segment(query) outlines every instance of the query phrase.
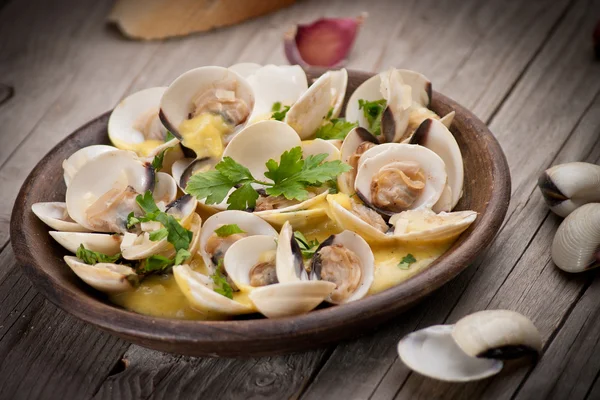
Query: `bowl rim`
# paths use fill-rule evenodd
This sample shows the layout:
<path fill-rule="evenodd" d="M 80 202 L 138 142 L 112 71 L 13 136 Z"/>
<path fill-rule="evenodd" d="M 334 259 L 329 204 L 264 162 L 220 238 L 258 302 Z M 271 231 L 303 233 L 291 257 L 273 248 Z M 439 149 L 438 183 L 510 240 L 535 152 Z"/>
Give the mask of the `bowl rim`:
<path fill-rule="evenodd" d="M 11 217 L 10 230 L 11 241 L 16 258 L 36 287 L 54 304 L 78 318 L 104 330 L 145 346 L 167 351 L 197 355 L 220 356 L 247 356 L 280 354 L 301 349 L 313 348 L 349 335 L 348 331 L 364 330 L 394 316 L 426 295 L 442 286 L 468 267 L 470 262 L 491 243 L 502 224 L 508 208 L 511 189 L 509 168 L 504 154 L 499 144 L 486 125 L 465 108 L 438 92 L 433 92 L 433 99 L 452 108 L 456 113 L 456 118 L 464 118 L 481 137 L 479 141 L 485 148 L 491 161 L 493 182 L 489 201 L 476 226 L 456 248 L 452 247 L 425 269 L 404 282 L 378 293 L 348 304 L 315 310 L 303 315 L 274 319 L 259 319 L 216 321 L 179 320 L 148 316 L 123 309 L 88 293 L 83 296 L 45 271 L 41 264 L 48 260 L 39 259 L 33 248 L 35 244 L 25 236 L 26 214 L 30 211 L 27 199 L 30 189 L 39 178 L 38 174 L 48 166 L 55 151 L 73 141 L 75 136 L 109 115 L 110 111 L 85 124 L 60 142 L 42 158 L 30 173 L 22 186 L 14 205 Z M 299 345 L 294 348 L 277 350 L 269 343 L 283 338 L 297 340 Z M 255 341 L 256 348 L 245 353 L 239 351 L 228 351 L 228 345 L 238 348 L 249 341 Z M 374 73 L 350 70 L 348 75 L 361 79 L 370 78 Z M 320 69 L 307 71 L 308 76 L 317 76 L 325 70 Z M 181 345 L 197 347 L 190 351 L 180 351 Z M 332 334 L 333 340 L 327 339 L 327 334 Z M 437 266 L 443 262 L 444 268 Z"/>

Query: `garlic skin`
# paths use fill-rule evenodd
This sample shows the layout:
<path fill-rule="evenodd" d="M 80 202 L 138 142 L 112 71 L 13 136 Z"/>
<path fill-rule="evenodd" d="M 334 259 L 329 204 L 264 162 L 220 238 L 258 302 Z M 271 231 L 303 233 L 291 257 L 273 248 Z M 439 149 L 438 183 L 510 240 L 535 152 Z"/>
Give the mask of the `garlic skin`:
<path fill-rule="evenodd" d="M 343 65 L 352 48 L 360 27 L 367 15 L 365 12 L 355 18 L 321 18 L 308 25 L 299 24 L 284 34 L 284 48 L 286 56 L 290 64 L 297 64 L 303 67 L 316 66 L 334 68 Z"/>

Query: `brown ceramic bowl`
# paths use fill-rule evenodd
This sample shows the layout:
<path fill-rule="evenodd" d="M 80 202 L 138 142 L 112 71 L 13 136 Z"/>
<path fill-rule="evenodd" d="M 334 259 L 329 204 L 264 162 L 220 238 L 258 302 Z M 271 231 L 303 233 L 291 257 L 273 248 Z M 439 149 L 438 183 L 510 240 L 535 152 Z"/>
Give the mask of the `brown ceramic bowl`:
<path fill-rule="evenodd" d="M 442 257 L 421 273 L 409 280 L 380 293 L 349 304 L 319 309 L 305 315 L 279 319 L 257 319 L 225 321 L 185 321 L 157 318 L 133 313 L 112 304 L 105 297 L 82 282 L 65 264 L 62 258 L 66 253 L 48 234 L 49 228 L 31 212 L 31 204 L 44 201 L 64 201 L 65 189 L 61 165 L 63 160 L 82 147 L 95 144 L 108 144 L 107 131 L 108 112 L 83 126 L 60 143 L 38 163 L 23 185 L 15 204 L 11 222 L 11 236 L 15 254 L 27 275 L 41 292 L 56 305 L 79 318 L 100 328 L 137 344 L 158 350 L 196 356 L 252 356 L 285 353 L 313 348 L 364 332 L 395 316 L 453 278 L 467 267 L 490 243 L 499 229 L 506 213 L 510 194 L 510 175 L 505 157 L 499 145 L 484 123 L 467 110 L 449 98 L 434 91 L 432 109 L 442 116 L 454 109 L 456 113 L 452 130 L 463 153 L 465 172 L 464 193 L 457 210 L 475 210 L 480 214 L 475 222 Z M 373 74 L 349 71 L 348 93 L 353 92 L 357 86 Z M 311 71 L 308 76 L 313 78 L 323 71 Z"/>

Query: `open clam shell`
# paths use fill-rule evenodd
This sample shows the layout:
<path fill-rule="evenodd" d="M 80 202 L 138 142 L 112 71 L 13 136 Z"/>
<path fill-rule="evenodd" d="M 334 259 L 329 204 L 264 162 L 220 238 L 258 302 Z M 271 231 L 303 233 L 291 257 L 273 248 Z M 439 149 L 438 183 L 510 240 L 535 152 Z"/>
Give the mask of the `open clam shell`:
<path fill-rule="evenodd" d="M 355 193 L 354 186 L 359 159 L 364 152 L 370 148 L 378 144 L 378 140 L 367 130 L 361 127 L 356 127 L 350 131 L 344 140 L 341 147 L 340 152 L 341 161 L 351 166 L 353 169 L 343 173 L 338 176 L 337 181 L 338 187 L 341 192 L 350 195 Z"/>
<path fill-rule="evenodd" d="M 389 143 L 376 146 L 366 151 L 360 159 L 354 188 L 358 196 L 370 207 L 385 215 L 391 215 L 404 209 L 429 208 L 433 207 L 440 198 L 447 181 L 447 176 L 444 161 L 434 152 L 422 146 L 405 144 Z M 422 182 L 413 179 L 395 182 L 396 186 L 404 181 L 402 188 L 395 189 L 388 185 L 392 183 L 389 176 L 381 176 L 383 169 L 397 165 L 410 167 L 422 174 Z M 392 200 L 389 205 L 382 204 L 383 200 L 388 201 Z M 382 193 L 381 196 L 375 193 L 375 188 Z M 408 184 L 421 185 L 414 188 Z M 398 172 L 394 175 L 398 177 Z"/>
<path fill-rule="evenodd" d="M 68 187 L 71 181 L 80 168 L 90 160 L 101 154 L 108 152 L 117 151 L 115 147 L 104 145 L 91 145 L 83 148 L 77 151 L 64 161 L 62 165 L 64 173 L 63 177 L 66 185 Z"/>
<path fill-rule="evenodd" d="M 277 231 L 268 223 L 256 215 L 244 211 L 230 210 L 226 210 L 213 215 L 206 220 L 202 227 L 200 237 L 200 253 L 208 270 L 214 272 L 219 260 L 224 258 L 229 247 L 238 240 L 244 237 L 255 235 L 265 235 L 277 237 Z M 222 225 L 236 224 L 245 233 L 231 235 L 224 237 L 220 237 L 214 232 Z"/>
<path fill-rule="evenodd" d="M 49 233 L 59 244 L 72 253 L 75 254 L 80 245 L 83 245 L 86 249 L 102 253 L 107 255 L 112 256 L 120 252 L 120 247 L 122 236 L 120 235 L 103 234 L 99 233 L 50 231 Z"/>
<path fill-rule="evenodd" d="M 253 74 L 263 66 L 257 63 L 247 62 L 241 62 L 243 63 L 238 63 L 230 66 L 229 69 L 233 71 L 241 76 L 246 79 Z"/>
<path fill-rule="evenodd" d="M 311 262 L 311 272 L 309 276 L 311 280 L 322 280 L 331 282 L 335 284 L 335 288 L 327 300 L 335 304 L 342 304 L 361 299 L 366 295 L 374 279 L 374 256 L 367 242 L 359 235 L 351 231 L 346 230 L 338 234 L 333 235 L 321 243 L 315 252 Z"/>
<path fill-rule="evenodd" d="M 84 165 L 74 177 L 66 192 L 66 207 L 71 218 L 81 225 L 90 230 L 102 232 L 113 232 L 126 231 L 125 226 L 128 214 L 136 209 L 135 195 L 144 193 L 148 190 L 153 191 L 155 183 L 155 174 L 151 165 L 140 160 L 132 152 L 124 151 L 102 153 Z M 93 205 L 93 221 L 90 214 Z"/>
<path fill-rule="evenodd" d="M 159 171 L 156 175 L 156 181 L 153 193 L 153 197 L 156 203 L 159 208 L 164 209 L 166 205 L 172 202 L 176 199 L 177 193 L 177 185 L 174 179 L 171 175 Z"/>
<path fill-rule="evenodd" d="M 185 264 L 173 267 L 173 274 L 178 285 L 192 307 L 201 312 L 207 312 L 220 314 L 225 316 L 230 315 L 240 315 L 255 312 L 253 305 L 249 304 L 245 304 L 228 298 L 214 291 L 214 284 L 210 277 L 201 273 L 192 270 L 189 265 Z"/>
<path fill-rule="evenodd" d="M 74 221 L 69 215 L 67 211 L 66 203 L 62 202 L 40 202 L 32 205 L 32 210 L 35 215 L 47 225 L 58 231 L 75 232 L 89 232 L 89 229 Z"/>
<path fill-rule="evenodd" d="M 252 88 L 255 96 L 255 105 L 252 113 L 249 118 L 249 122 L 251 123 L 270 118 L 272 108 L 275 103 L 280 103 L 285 106 L 290 106 L 296 102 L 308 88 L 306 73 L 299 65 L 290 66 L 284 65 L 280 66 L 272 65 L 265 65 L 250 73 L 251 68 L 246 66 L 240 67 L 229 67 L 234 70 L 242 69 L 244 73 L 249 73 L 245 77 Z"/>
<path fill-rule="evenodd" d="M 457 204 L 462 195 L 464 179 L 464 171 L 462 155 L 456 139 L 448 129 L 441 121 L 434 119 L 426 119 L 418 128 L 410 139 L 409 143 L 423 146 L 435 152 L 444 162 L 448 179 L 447 184 L 451 197 L 450 206 L 450 210 Z"/>
<path fill-rule="evenodd" d="M 552 246 L 552 258 L 555 264 L 561 269 L 568 272 L 582 272 L 586 270 L 600 266 L 600 203 L 592 203 L 581 206 L 569 214 L 563 221 L 559 227 L 555 235 Z"/>
<path fill-rule="evenodd" d="M 301 145 L 304 159 L 308 157 L 308 156 L 322 154 L 328 154 L 327 158 L 323 161 L 332 161 L 340 159 L 340 150 L 330 141 L 317 138 L 313 140 L 305 140 L 301 142 Z"/>
<path fill-rule="evenodd" d="M 186 141 L 180 129 L 181 124 L 192 116 L 196 110 L 195 100 L 204 93 L 210 90 L 217 90 L 222 87 L 232 87 L 233 96 L 245 103 L 250 115 L 254 106 L 254 95 L 251 87 L 246 80 L 231 69 L 214 66 L 209 66 L 193 69 L 184 73 L 174 80 L 165 92 L 160 101 L 160 119 L 166 128 L 186 145 Z M 236 121 L 235 131 L 239 131 L 247 121 L 248 114 L 242 121 Z"/>
<path fill-rule="evenodd" d="M 394 237 L 403 241 L 410 242 L 428 242 L 445 241 L 454 239 L 467 229 L 476 219 L 477 213 L 473 211 L 460 211 L 448 213 L 442 212 L 438 214 L 428 209 L 420 209 L 418 210 L 410 210 L 399 213 L 392 216 L 389 221 L 394 227 Z"/>
<path fill-rule="evenodd" d="M 424 375 L 440 380 L 456 382 L 464 382 L 483 379 L 496 374 L 502 369 L 504 363 L 500 360 L 532 355 L 536 358 L 542 347 L 542 341 L 538 330 L 528 318 L 514 311 L 502 310 L 485 310 L 466 316 L 453 325 L 435 325 L 412 333 L 404 337 L 398 344 L 398 352 L 401 359 L 408 367 Z"/>
<path fill-rule="evenodd" d="M 84 263 L 76 257 L 72 256 L 65 256 L 64 260 L 74 273 L 88 285 L 100 291 L 107 293 L 117 293 L 130 290 L 138 283 L 138 277 L 133 269 L 125 265 L 108 263 L 99 263 L 92 265 Z"/>
<path fill-rule="evenodd" d="M 538 184 L 546 202 L 552 211 L 560 216 L 565 217 L 582 205 L 593 202 L 600 202 L 600 166 L 588 163 L 580 162 L 574 162 L 554 166 L 546 170 L 539 178 Z"/>
<path fill-rule="evenodd" d="M 122 100 L 115 108 L 111 114 L 108 123 L 108 136 L 112 143 L 119 149 L 135 151 L 141 156 L 147 156 L 155 148 L 164 143 L 166 135 L 166 129 L 161 123 L 158 117 L 160 100 L 167 89 L 166 87 L 154 87 L 137 92 Z"/>

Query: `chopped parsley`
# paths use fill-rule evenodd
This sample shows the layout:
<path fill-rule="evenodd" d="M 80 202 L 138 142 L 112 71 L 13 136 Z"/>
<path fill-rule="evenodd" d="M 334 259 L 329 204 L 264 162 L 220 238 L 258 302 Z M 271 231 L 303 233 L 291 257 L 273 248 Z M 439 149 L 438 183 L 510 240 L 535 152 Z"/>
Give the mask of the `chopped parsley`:
<path fill-rule="evenodd" d="M 320 127 L 319 128 L 316 133 L 316 137 L 321 139 L 328 140 L 338 139 L 343 140 L 351 130 L 357 126 L 358 124 L 346 121 L 344 118 L 335 118 Z"/>
<path fill-rule="evenodd" d="M 169 149 L 165 149 L 154 157 L 152 162 L 152 166 L 155 171 L 155 172 L 159 172 L 163 167 L 163 163 L 165 154 Z"/>
<path fill-rule="evenodd" d="M 304 259 L 310 259 L 314 254 L 319 245 L 319 241 L 315 239 L 310 241 L 299 231 L 294 231 L 294 237 L 300 248 Z"/>
<path fill-rule="evenodd" d="M 286 115 L 290 108 L 290 106 L 282 106 L 281 102 L 277 102 L 273 104 L 272 109 L 272 114 L 271 119 L 282 121 L 285 119 Z"/>
<path fill-rule="evenodd" d="M 387 105 L 387 103 L 385 99 L 378 100 L 374 101 L 367 101 L 363 99 L 358 99 L 359 106 L 359 110 L 362 109 L 363 110 L 363 114 L 368 124 L 368 128 L 370 132 L 377 136 L 381 135 L 381 121 L 383 113 Z"/>
<path fill-rule="evenodd" d="M 228 209 L 244 210 L 248 208 L 254 208 L 259 195 L 257 191 L 252 187 L 252 183 L 263 185 L 268 196 L 283 196 L 289 200 L 305 201 L 309 195 L 308 186 L 321 186 L 330 181 L 342 173 L 348 171 L 352 168 L 338 160 L 332 161 L 324 161 L 329 155 L 325 154 L 311 155 L 303 159 L 301 147 L 296 147 L 284 152 L 281 156 L 279 163 L 272 159 L 266 162 L 267 172 L 263 175 L 271 181 L 263 181 L 255 179 L 246 167 L 238 163 L 230 157 L 225 157 L 215 166 L 215 170 L 197 173 L 191 177 L 186 188 L 187 192 L 201 200 L 206 199 L 205 204 L 217 204 L 223 201 L 232 188 L 236 188 L 228 197 Z"/>
<path fill-rule="evenodd" d="M 411 254 L 410 253 L 405 256 L 402 259 L 398 265 L 399 268 L 404 270 L 408 270 L 409 269 L 411 264 L 415 263 L 417 261 L 415 257 Z"/>
<path fill-rule="evenodd" d="M 246 233 L 236 224 L 226 224 L 218 228 L 214 231 L 217 235 L 219 237 L 226 237 L 239 233 Z"/>
<path fill-rule="evenodd" d="M 164 141 L 165 143 L 171 141 L 169 140 L 175 139 L 175 137 L 171 132 L 167 130 L 167 133 L 166 133 Z"/>
<path fill-rule="evenodd" d="M 218 264 L 216 269 L 214 273 L 209 276 L 213 282 L 213 290 L 218 293 L 230 299 L 233 299 L 233 290 L 227 281 L 227 278 L 222 274 L 223 264 L 223 260 L 221 259 Z"/>
<path fill-rule="evenodd" d="M 113 256 L 111 256 L 98 252 L 91 250 L 85 248 L 83 244 L 80 245 L 76 252 L 76 257 L 78 258 L 86 264 L 90 265 L 94 265 L 98 263 L 115 263 L 121 258 L 121 254 L 119 253 Z"/>

